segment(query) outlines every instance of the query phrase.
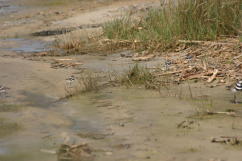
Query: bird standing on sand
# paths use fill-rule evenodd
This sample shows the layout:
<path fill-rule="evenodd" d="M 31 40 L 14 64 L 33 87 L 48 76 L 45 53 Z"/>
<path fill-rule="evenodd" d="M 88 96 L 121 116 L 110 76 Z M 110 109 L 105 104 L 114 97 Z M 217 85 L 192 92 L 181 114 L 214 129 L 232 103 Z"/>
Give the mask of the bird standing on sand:
<path fill-rule="evenodd" d="M 239 92 L 242 92 L 242 80 L 241 80 L 237 81 L 237 82 L 231 90 L 234 94 L 234 101 L 233 99 L 234 103 L 239 103 L 237 100 L 237 96 L 235 95 Z"/>
<path fill-rule="evenodd" d="M 0 87 L 0 96 L 6 96 L 7 94 L 7 90 L 11 89 L 10 88 L 2 86 L 1 84 Z"/>
<path fill-rule="evenodd" d="M 72 82 L 75 81 L 75 76 L 72 75 L 66 79 L 67 84 L 68 83 L 70 89 L 72 86 Z"/>

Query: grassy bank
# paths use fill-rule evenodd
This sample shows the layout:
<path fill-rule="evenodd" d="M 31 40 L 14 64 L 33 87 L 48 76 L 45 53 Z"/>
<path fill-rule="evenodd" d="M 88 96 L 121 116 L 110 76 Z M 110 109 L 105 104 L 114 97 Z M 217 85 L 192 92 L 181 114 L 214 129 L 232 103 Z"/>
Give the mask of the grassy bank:
<path fill-rule="evenodd" d="M 177 40 L 216 40 L 222 37 L 238 37 L 241 41 L 242 9 L 242 0 L 180 0 L 175 4 L 167 4 L 160 7 L 160 8 L 148 10 L 139 20 L 135 15 L 131 17 L 129 16 L 125 16 L 108 22 L 103 25 L 103 33 L 101 37 L 100 34 L 92 39 L 87 39 L 83 41 L 83 36 L 74 36 L 72 35 L 60 38 L 56 46 L 57 47 L 68 51 L 68 54 L 75 53 L 84 53 L 109 51 L 113 53 L 113 50 L 130 48 L 138 50 L 146 50 L 153 51 L 162 50 L 162 51 L 173 48 L 176 44 Z M 105 41 L 98 41 L 103 40 Z"/>
<path fill-rule="evenodd" d="M 119 19 L 114 20 L 109 22 L 105 24 L 103 28 L 104 34 L 107 38 L 111 39 L 120 40 L 128 40 L 132 41 L 141 42 L 144 44 L 143 47 L 150 48 L 150 44 L 161 44 L 161 46 L 153 45 L 153 48 L 161 48 L 166 47 L 172 45 L 175 41 L 180 39 L 189 40 L 215 40 L 222 36 L 238 36 L 241 32 L 241 16 L 242 0 L 229 0 L 231 1 L 223 0 L 180 0 L 176 5 L 172 4 L 167 4 L 159 9 L 150 10 L 146 16 L 139 21 L 133 21 L 131 17 L 126 17 Z"/>

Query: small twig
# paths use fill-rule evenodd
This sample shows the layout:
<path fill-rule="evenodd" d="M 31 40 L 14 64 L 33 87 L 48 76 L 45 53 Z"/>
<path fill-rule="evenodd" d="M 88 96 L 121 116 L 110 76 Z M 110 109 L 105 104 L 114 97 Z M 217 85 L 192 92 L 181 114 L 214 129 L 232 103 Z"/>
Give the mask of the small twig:
<path fill-rule="evenodd" d="M 237 59 L 241 57 L 242 57 L 242 54 L 241 54 L 237 56 L 232 59 Z"/>
<path fill-rule="evenodd" d="M 212 76 L 207 80 L 208 83 L 212 82 L 216 77 L 218 73 L 218 69 L 215 69 Z"/>
<path fill-rule="evenodd" d="M 204 41 L 190 40 L 178 40 L 178 42 L 182 43 L 186 43 L 191 44 L 189 43 L 197 44 L 207 42 L 209 41 Z"/>
<path fill-rule="evenodd" d="M 180 73 L 184 70 L 178 70 L 180 71 L 167 72 L 168 73 L 158 74 L 158 76 L 164 76 L 178 73 Z"/>
<path fill-rule="evenodd" d="M 142 57 L 138 57 L 131 59 L 134 61 L 148 61 L 156 56 L 152 54 L 147 56 Z"/>
<path fill-rule="evenodd" d="M 224 114 L 230 116 L 236 116 L 236 113 L 234 112 L 214 112 L 207 110 L 207 114 L 211 115 L 218 114 Z"/>
<path fill-rule="evenodd" d="M 233 145 L 237 145 L 241 143 L 241 139 L 240 141 L 238 137 L 230 136 L 221 136 L 219 137 L 215 137 L 217 138 L 213 137 L 211 140 L 211 142 L 214 143 L 223 143 Z"/>

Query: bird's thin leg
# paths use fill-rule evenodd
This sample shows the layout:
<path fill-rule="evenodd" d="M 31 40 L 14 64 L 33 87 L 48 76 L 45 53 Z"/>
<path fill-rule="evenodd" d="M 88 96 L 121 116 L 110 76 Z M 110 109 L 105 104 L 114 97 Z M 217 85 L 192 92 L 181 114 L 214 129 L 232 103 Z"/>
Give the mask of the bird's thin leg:
<path fill-rule="evenodd" d="M 237 104 L 236 92 L 235 94 L 234 92 L 234 103 Z"/>

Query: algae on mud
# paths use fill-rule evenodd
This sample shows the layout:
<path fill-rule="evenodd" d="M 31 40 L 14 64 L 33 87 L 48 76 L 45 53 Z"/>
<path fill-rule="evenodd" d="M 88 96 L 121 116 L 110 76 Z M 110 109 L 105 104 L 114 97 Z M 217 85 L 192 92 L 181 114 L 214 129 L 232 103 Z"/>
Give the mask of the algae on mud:
<path fill-rule="evenodd" d="M 0 134 L 0 138 L 7 136 L 8 136 L 21 129 L 21 127 L 18 123 L 9 121 L 5 118 L 0 118 L 0 129 L 1 127 Z"/>
<path fill-rule="evenodd" d="M 0 101 L 0 113 L 3 112 L 15 112 L 21 109 L 22 106 L 13 104 L 6 104 Z"/>

